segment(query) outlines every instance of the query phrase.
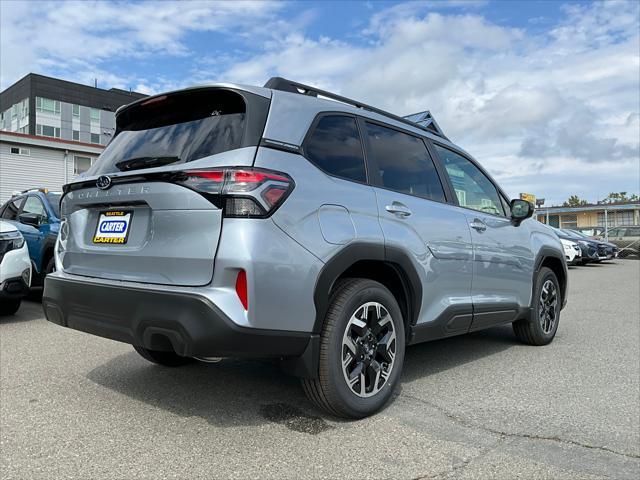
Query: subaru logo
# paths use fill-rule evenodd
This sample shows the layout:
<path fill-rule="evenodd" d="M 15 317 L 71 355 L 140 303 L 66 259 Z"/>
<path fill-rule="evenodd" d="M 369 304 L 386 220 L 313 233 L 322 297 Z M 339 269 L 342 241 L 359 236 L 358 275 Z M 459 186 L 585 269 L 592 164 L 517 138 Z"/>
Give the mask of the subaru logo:
<path fill-rule="evenodd" d="M 103 175 L 98 178 L 96 182 L 96 186 L 100 189 L 104 190 L 108 189 L 111 185 L 112 181 L 110 177 L 105 175 Z"/>

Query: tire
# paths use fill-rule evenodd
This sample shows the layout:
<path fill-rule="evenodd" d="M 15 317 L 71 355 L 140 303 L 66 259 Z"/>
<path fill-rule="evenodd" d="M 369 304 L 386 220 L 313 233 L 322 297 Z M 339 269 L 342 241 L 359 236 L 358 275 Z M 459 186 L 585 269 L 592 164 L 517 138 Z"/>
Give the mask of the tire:
<path fill-rule="evenodd" d="M 140 346 L 134 345 L 133 346 L 137 353 L 150 362 L 167 367 L 177 367 L 189 364 L 194 362 L 194 359 L 189 357 L 185 357 L 178 355 L 174 352 L 170 351 L 166 351 L 150 350 Z"/>
<path fill-rule="evenodd" d="M 0 316 L 6 316 L 13 315 L 17 312 L 20 307 L 21 303 L 21 299 L 5 299 L 0 301 Z"/>
<path fill-rule="evenodd" d="M 380 283 L 366 279 L 346 279 L 340 281 L 332 292 L 321 335 L 318 379 L 302 379 L 302 386 L 307 396 L 316 406 L 334 416 L 352 419 L 362 418 L 376 413 L 388 402 L 397 386 L 402 371 L 405 351 L 405 338 L 404 323 L 401 311 L 396 300 L 389 290 Z M 346 377 L 353 377 L 355 382 L 350 386 Z M 348 361 L 343 368 L 343 360 Z M 358 375 L 361 370 L 366 373 Z"/>
<path fill-rule="evenodd" d="M 45 270 L 45 276 L 55 271 L 55 260 L 52 256 L 47 263 Z"/>
<path fill-rule="evenodd" d="M 534 292 L 532 314 L 532 318 L 517 321 L 512 324 L 515 335 L 522 342 L 531 345 L 540 346 L 549 344 L 554 339 L 560 320 L 560 314 L 562 302 L 560 286 L 555 273 L 550 269 L 546 267 L 542 267 L 537 277 Z M 555 292 L 555 302 L 552 300 L 553 296 L 551 292 Z"/>

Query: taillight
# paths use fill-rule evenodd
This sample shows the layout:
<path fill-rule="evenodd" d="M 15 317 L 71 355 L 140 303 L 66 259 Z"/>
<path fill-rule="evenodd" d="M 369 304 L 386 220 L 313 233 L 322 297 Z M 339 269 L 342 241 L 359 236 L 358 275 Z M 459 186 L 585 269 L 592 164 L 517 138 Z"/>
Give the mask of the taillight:
<path fill-rule="evenodd" d="M 266 217 L 275 211 L 293 189 L 294 183 L 290 177 L 284 174 L 263 169 L 247 168 L 215 168 L 213 169 L 184 171 L 176 178 L 176 182 L 201 193 L 222 199 L 221 203 L 226 217 Z"/>

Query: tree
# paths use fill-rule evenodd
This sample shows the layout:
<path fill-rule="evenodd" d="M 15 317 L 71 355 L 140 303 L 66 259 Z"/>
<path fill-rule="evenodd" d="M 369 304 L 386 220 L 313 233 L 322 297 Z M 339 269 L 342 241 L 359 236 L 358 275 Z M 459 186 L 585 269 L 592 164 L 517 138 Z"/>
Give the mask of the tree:
<path fill-rule="evenodd" d="M 622 202 L 632 201 L 638 201 L 639 199 L 638 194 L 632 194 L 631 196 L 627 196 L 627 192 L 611 192 L 607 197 L 597 203 L 602 204 L 606 204 Z"/>
<path fill-rule="evenodd" d="M 576 195 L 571 195 L 568 199 L 568 200 L 564 202 L 562 206 L 567 207 L 576 207 L 586 205 L 589 203 L 585 200 L 581 199 Z"/>

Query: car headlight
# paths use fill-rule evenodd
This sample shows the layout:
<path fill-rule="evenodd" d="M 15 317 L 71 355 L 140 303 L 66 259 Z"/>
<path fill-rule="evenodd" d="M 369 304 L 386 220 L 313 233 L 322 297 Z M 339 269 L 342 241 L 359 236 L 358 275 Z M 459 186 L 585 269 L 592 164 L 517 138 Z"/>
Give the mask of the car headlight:
<path fill-rule="evenodd" d="M 25 242 L 24 238 L 21 233 L 17 231 L 9 232 L 0 233 L 0 246 L 1 244 L 0 250 L 4 253 L 13 250 L 21 249 Z"/>

